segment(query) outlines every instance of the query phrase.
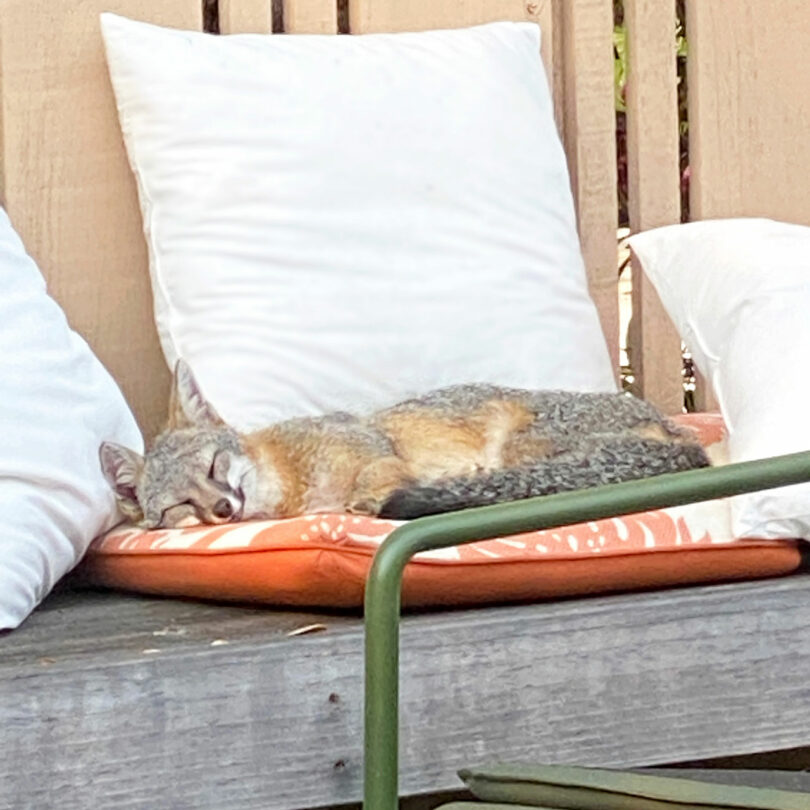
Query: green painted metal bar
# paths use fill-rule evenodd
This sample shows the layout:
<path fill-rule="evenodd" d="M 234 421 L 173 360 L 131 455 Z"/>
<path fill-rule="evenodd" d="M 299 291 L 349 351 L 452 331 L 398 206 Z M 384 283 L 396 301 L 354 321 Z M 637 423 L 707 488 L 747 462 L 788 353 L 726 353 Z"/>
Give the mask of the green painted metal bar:
<path fill-rule="evenodd" d="M 375 556 L 365 591 L 365 783 L 364 810 L 396 810 L 398 803 L 398 712 L 399 630 L 402 576 L 407 562 L 418 552 L 458 545 L 523 532 L 539 530 L 712 499 L 810 481 L 810 451 L 773 458 L 668 475 L 418 519 L 399 527 L 386 539 Z"/>

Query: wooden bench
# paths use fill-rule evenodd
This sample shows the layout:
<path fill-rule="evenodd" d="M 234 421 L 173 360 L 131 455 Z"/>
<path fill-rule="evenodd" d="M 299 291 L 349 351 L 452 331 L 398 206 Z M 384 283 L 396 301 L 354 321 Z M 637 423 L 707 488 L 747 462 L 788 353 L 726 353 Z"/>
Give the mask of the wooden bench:
<path fill-rule="evenodd" d="M 0 808 L 298 808 L 357 801 L 361 794 L 362 625 L 359 617 L 300 613 L 82 592 L 67 583 L 19 630 L 0 639 Z M 491 757 L 628 766 L 657 764 L 810 745 L 810 630 L 810 575 L 780 580 L 407 617 L 403 627 L 402 791 L 410 795 L 454 787 L 456 767 Z M 120 382 L 148 437 L 154 434 L 165 412 L 168 375 L 154 333 L 141 222 L 104 64 L 97 17 L 103 9 L 185 29 L 201 27 L 202 3 L 197 0 L 1 0 L 0 5 L 0 187 L 3 203 L 68 316 Z M 810 110 L 810 5 L 784 0 L 770 2 L 766 26 L 756 0 L 687 3 L 690 50 L 691 211 L 694 218 L 759 214 L 810 224 L 810 185 L 798 167 L 810 166 L 806 123 Z M 532 19 L 541 22 L 560 129 L 569 158 L 589 279 L 614 358 L 618 358 L 615 129 L 610 0 L 348 0 L 351 32 L 459 26 L 494 19 Z M 640 230 L 680 219 L 673 0 L 625 0 L 630 56 L 628 119 L 631 227 Z M 668 411 L 681 403 L 680 344 L 650 286 L 636 272 L 633 358 L 641 392 Z M 336 0 L 287 0 L 274 16 L 272 0 L 219 0 L 222 33 L 271 30 L 274 20 L 288 32 L 337 32 Z M 314 623 L 327 625 L 321 633 L 289 637 L 289 631 Z"/>
<path fill-rule="evenodd" d="M 0 808 L 58 808 L 186 807 L 204 810 L 288 810 L 358 801 L 362 793 L 362 620 L 355 616 L 310 614 L 64 590 L 51 597 L 23 628 L 3 639 L 0 663 Z M 406 617 L 402 628 L 402 685 L 401 792 L 405 795 L 457 788 L 456 769 L 495 757 L 510 761 L 548 761 L 613 766 L 641 766 L 800 747 L 809 744 L 810 573 L 778 580 Z M 327 627 L 317 634 L 289 637 L 288 632 L 317 622 Z"/>

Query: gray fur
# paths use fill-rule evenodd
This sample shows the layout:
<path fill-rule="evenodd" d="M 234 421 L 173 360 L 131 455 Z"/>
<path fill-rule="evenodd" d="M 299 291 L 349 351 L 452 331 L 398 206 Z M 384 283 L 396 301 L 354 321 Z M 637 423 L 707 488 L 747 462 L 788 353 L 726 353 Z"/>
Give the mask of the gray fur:
<path fill-rule="evenodd" d="M 624 393 L 594 392 L 577 392 L 557 390 L 529 390 L 504 387 L 489 384 L 472 383 L 452 386 L 436 390 L 421 397 L 404 401 L 383 412 L 417 411 L 426 407 L 453 414 L 458 414 L 475 410 L 490 399 L 512 400 L 526 404 L 536 415 L 535 429 L 542 430 L 544 435 L 593 434 L 615 434 L 645 422 L 660 424 L 674 437 L 681 435 L 681 431 L 664 418 L 654 406 L 645 401 Z"/>
<path fill-rule="evenodd" d="M 219 522 L 213 519 L 213 507 L 224 498 L 228 499 L 235 494 L 225 480 L 216 480 L 215 476 L 195 476 L 193 489 L 190 485 L 188 470 L 213 470 L 216 458 L 243 456 L 237 433 L 225 425 L 216 427 L 163 432 L 145 456 L 143 471 L 137 489 L 137 499 L 143 511 L 142 524 L 151 527 L 181 524 L 183 517 L 197 516 L 207 522 Z M 169 520 L 167 514 L 171 509 L 173 518 Z"/>
<path fill-rule="evenodd" d="M 394 492 L 381 507 L 380 516 L 391 519 L 412 519 L 424 516 L 563 492 L 572 491 L 708 466 L 709 462 L 704 450 L 697 444 L 679 443 L 672 444 L 634 437 L 615 437 L 605 443 L 594 441 L 591 447 L 565 453 L 526 467 L 499 470 Z"/>

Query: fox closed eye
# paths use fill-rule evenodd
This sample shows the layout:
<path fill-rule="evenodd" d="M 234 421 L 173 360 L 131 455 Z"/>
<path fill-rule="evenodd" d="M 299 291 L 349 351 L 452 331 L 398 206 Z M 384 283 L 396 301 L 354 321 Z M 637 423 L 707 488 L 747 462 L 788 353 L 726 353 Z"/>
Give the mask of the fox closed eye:
<path fill-rule="evenodd" d="M 214 481 L 224 486 L 230 486 L 230 482 L 228 476 L 231 466 L 231 458 L 230 453 L 226 450 L 219 450 L 214 454 L 209 473 L 209 478 Z"/>

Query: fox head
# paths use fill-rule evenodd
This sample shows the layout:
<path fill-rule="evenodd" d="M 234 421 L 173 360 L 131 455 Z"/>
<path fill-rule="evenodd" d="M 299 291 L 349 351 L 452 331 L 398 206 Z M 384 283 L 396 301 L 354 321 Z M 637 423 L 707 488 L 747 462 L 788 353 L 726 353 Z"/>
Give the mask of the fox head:
<path fill-rule="evenodd" d="M 128 519 L 144 528 L 171 528 L 200 524 L 218 524 L 239 520 L 245 517 L 246 496 L 245 488 L 253 470 L 253 464 L 243 451 L 237 433 L 224 422 L 203 395 L 187 364 L 180 359 L 175 367 L 167 427 L 144 456 L 119 445 L 107 442 L 101 444 L 100 457 L 103 473 L 115 491 L 120 509 Z"/>

